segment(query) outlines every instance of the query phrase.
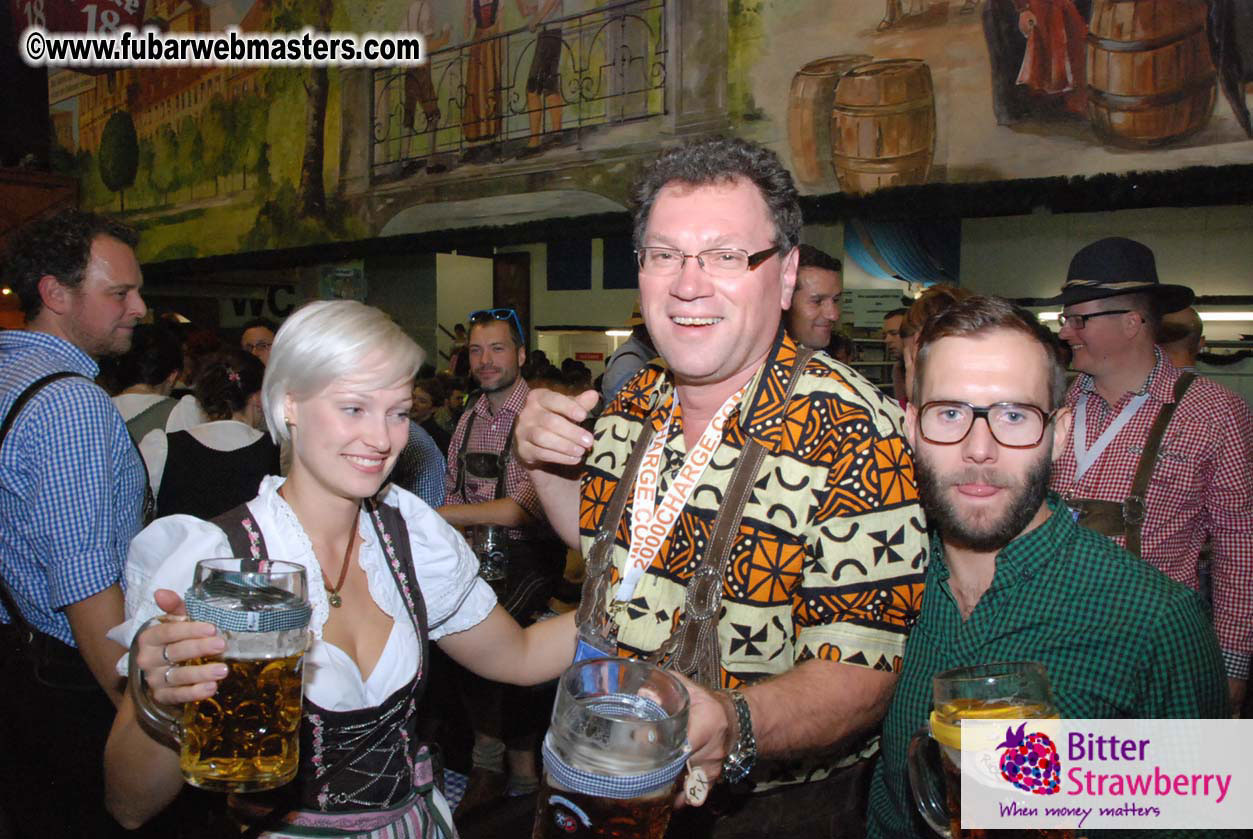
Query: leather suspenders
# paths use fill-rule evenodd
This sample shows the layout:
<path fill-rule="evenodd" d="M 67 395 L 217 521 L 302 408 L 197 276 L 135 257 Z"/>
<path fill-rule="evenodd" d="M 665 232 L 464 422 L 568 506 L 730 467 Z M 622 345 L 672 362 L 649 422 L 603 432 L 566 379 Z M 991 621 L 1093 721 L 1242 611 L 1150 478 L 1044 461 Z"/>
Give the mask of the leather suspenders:
<path fill-rule="evenodd" d="M 720 687 L 721 662 L 717 636 L 718 622 L 725 572 L 744 511 L 766 451 L 758 441 L 749 437 L 736 462 L 707 546 L 696 569 L 687 583 L 682 616 L 678 628 L 647 660 L 684 674 L 709 687 Z M 652 436 L 645 428 L 638 437 L 610 499 L 587 557 L 587 571 L 576 619 L 581 630 L 604 639 L 610 638 L 614 628 L 606 600 L 611 573 L 614 542 L 643 457 Z M 814 350 L 800 350 L 783 402 L 790 401 Z"/>
<path fill-rule="evenodd" d="M 1142 548 L 1142 527 L 1147 513 L 1146 499 L 1162 441 L 1175 411 L 1195 377 L 1195 373 L 1187 372 L 1179 376 L 1174 389 L 1174 401 L 1163 405 L 1148 433 L 1128 495 L 1122 503 L 1093 499 L 1075 498 L 1067 500 L 1067 505 L 1076 513 L 1079 524 L 1111 538 L 1122 535 L 1126 536 L 1126 550 L 1140 557 Z"/>

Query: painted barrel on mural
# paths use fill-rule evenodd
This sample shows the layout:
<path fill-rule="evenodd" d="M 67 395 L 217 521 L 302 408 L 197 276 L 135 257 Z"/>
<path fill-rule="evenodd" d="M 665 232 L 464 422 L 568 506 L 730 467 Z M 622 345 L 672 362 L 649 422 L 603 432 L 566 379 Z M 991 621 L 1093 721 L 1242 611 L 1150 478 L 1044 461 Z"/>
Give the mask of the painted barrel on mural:
<path fill-rule="evenodd" d="M 1089 114 L 1093 128 L 1102 139 L 1121 146 L 1144 147 L 1162 146 L 1198 131 L 1208 123 L 1216 100 L 1216 76 L 1206 36 L 1207 3 L 1203 0 L 1094 0 L 1087 44 Z"/>
<path fill-rule="evenodd" d="M 930 69 L 924 61 L 912 59 L 892 59 L 870 62 L 854 68 L 841 77 L 836 88 L 831 120 L 833 163 L 841 189 L 850 193 L 867 193 L 882 187 L 926 183 L 933 159 L 936 133 L 935 99 Z"/>
<path fill-rule="evenodd" d="M 830 124 L 835 88 L 841 76 L 858 65 L 871 61 L 872 56 L 861 54 L 847 54 L 828 57 L 807 63 L 794 76 L 791 84 L 788 108 L 788 135 L 791 152 L 793 173 L 798 182 L 805 184 L 821 183 L 832 179 Z"/>

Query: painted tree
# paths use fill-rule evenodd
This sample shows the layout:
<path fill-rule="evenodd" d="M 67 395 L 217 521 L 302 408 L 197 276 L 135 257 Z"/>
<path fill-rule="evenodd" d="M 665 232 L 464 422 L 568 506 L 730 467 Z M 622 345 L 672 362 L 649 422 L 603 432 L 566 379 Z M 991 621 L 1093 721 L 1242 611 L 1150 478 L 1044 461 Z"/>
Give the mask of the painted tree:
<path fill-rule="evenodd" d="M 139 156 L 138 141 L 133 121 L 129 113 L 125 111 L 116 111 L 109 118 L 102 133 L 98 154 L 101 179 L 108 189 L 118 194 L 120 211 L 124 211 L 124 190 L 133 184 L 138 170 Z"/>
<path fill-rule="evenodd" d="M 194 200 L 194 187 L 203 176 L 203 159 L 204 143 L 198 122 L 188 115 L 182 119 L 177 135 L 178 139 L 178 148 L 177 159 L 180 184 L 189 187 L 188 200 Z"/>
<path fill-rule="evenodd" d="M 247 96 L 236 101 L 236 135 L 239 139 L 235 161 L 243 176 L 243 189 L 248 189 L 248 175 L 250 171 L 256 172 L 262 157 L 266 142 L 266 134 L 268 118 L 268 109 L 265 102 L 256 96 Z"/>
<path fill-rule="evenodd" d="M 269 147 L 269 142 L 262 142 L 258 155 L 255 168 L 256 180 L 258 190 L 263 194 L 268 194 L 272 185 L 272 180 L 270 172 Z"/>
<path fill-rule="evenodd" d="M 200 122 L 200 129 L 204 144 L 203 151 L 204 174 L 214 180 L 214 196 L 219 195 L 219 178 L 230 171 L 231 149 L 237 142 L 233 135 L 232 126 L 233 119 L 226 102 L 221 95 L 217 93 L 203 113 Z"/>
<path fill-rule="evenodd" d="M 161 204 L 167 203 L 168 194 L 179 187 L 178 139 L 173 129 L 167 125 L 163 125 L 158 131 L 153 140 L 154 155 L 151 179 L 154 188 L 161 194 Z"/>
<path fill-rule="evenodd" d="M 330 83 L 327 66 L 313 66 L 305 70 L 303 84 L 306 94 L 304 145 L 297 195 L 297 212 L 300 216 L 322 218 L 326 216 L 326 201 L 323 168 L 325 156 L 324 134 Z M 309 25 L 320 31 L 331 31 L 333 0 L 290 0 L 285 6 L 277 10 L 274 17 L 275 28 L 285 32 Z"/>
<path fill-rule="evenodd" d="M 155 203 L 155 199 L 158 191 L 154 183 L 155 143 L 153 138 L 139 140 L 138 151 L 138 169 L 142 176 L 142 183 L 146 186 L 147 190 L 153 197 L 149 204 Z"/>

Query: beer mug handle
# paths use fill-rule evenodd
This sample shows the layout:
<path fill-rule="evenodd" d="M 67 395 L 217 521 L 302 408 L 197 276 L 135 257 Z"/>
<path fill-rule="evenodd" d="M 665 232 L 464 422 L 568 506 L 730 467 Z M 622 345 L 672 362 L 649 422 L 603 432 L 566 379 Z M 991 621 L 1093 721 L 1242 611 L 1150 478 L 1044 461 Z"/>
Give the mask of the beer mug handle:
<path fill-rule="evenodd" d="M 136 710 L 138 720 L 147 733 L 155 739 L 177 750 L 180 746 L 182 730 L 180 721 L 164 707 L 157 704 L 146 689 L 143 672 L 138 663 L 138 649 L 140 636 L 150 626 L 164 621 L 166 616 L 160 615 L 146 621 L 135 634 L 130 645 L 127 688 Z"/>
<path fill-rule="evenodd" d="M 908 779 L 916 808 L 930 828 L 945 839 L 951 839 L 950 823 L 942 770 L 936 765 L 935 746 L 928 729 L 925 725 L 913 735 L 909 744 L 907 758 Z"/>

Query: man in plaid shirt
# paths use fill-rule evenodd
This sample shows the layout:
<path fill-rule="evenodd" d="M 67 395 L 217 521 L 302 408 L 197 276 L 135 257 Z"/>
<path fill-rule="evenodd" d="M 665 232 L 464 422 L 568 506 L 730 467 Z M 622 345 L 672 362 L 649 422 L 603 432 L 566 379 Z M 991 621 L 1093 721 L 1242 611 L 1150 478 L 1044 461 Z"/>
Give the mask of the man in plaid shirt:
<path fill-rule="evenodd" d="M 914 388 L 905 418 L 921 497 L 933 534 L 921 612 L 906 645 L 899 684 L 883 725 L 880 762 L 871 783 L 867 836 L 919 839 L 932 835 L 918 817 L 907 779 L 906 758 L 911 736 L 928 722 L 934 676 L 949 669 L 999 662 L 1034 661 L 1045 666 L 1061 718 L 1218 718 L 1228 713 L 1221 655 L 1200 597 L 1091 530 L 1077 526 L 1062 498 L 1048 490 L 1049 474 L 1067 440 L 1073 416 L 1064 400 L 1065 380 L 1054 337 L 1030 313 L 998 298 L 975 297 L 960 301 L 927 322 L 919 336 Z"/>
<path fill-rule="evenodd" d="M 531 479 L 508 448 L 513 426 L 530 390 L 519 372 L 526 356 L 520 322 L 512 309 L 493 309 L 471 314 L 468 350 L 471 369 L 481 393 L 463 413 L 450 442 L 445 482 L 446 501 L 437 511 L 453 526 L 468 530 L 483 525 L 503 527 L 508 536 L 507 579 L 495 584 L 502 605 L 523 625 L 531 623 L 534 613 L 544 609 L 564 565 L 565 549 L 555 543 Z M 498 684 L 463 670 L 458 675 L 463 698 L 475 735 L 469 786 L 454 815 L 460 823 L 506 793 L 522 795 L 538 787 L 537 751 L 552 699 L 527 688 Z"/>
<path fill-rule="evenodd" d="M 14 284 L 26 318 L 26 330 L 0 331 L 0 419 L 13 420 L 0 452 L 0 577 L 20 615 L 0 605 L 0 807 L 19 836 L 66 837 L 122 835 L 121 829 L 103 808 L 102 752 L 122 689 L 113 667 L 125 650 L 106 638 L 106 631 L 123 618 L 122 572 L 128 543 L 140 529 L 145 488 L 144 466 L 117 409 L 93 380 L 99 373 L 99 358 L 124 354 L 131 346 L 134 328 L 147 310 L 141 297 L 142 273 L 134 252 L 136 232 L 108 218 L 69 209 L 29 226 L 13 242 L 3 264 L 5 281 Z M 56 372 L 75 374 L 46 384 L 17 412 L 13 405 L 29 386 Z"/>
<path fill-rule="evenodd" d="M 1072 260 L 1062 294 L 1052 301 L 1063 305 L 1061 337 L 1074 351 L 1073 367 L 1082 373 L 1067 394 L 1066 404 L 1075 414 L 1075 425 L 1054 471 L 1051 486 L 1077 510 L 1093 502 L 1111 502 L 1120 508 L 1111 528 L 1091 524 L 1123 545 L 1140 517 L 1139 555 L 1175 580 L 1198 590 L 1198 556 L 1207 541 L 1212 551 L 1213 622 L 1223 654 L 1233 708 L 1242 705 L 1253 642 L 1253 427 L 1249 407 L 1237 396 L 1206 378 L 1195 378 L 1177 403 L 1162 440 L 1144 498 L 1132 498 L 1133 479 L 1159 413 L 1175 400 L 1180 374 L 1155 345 L 1161 314 L 1186 308 L 1194 297 L 1190 288 L 1160 284 L 1152 251 L 1139 242 L 1117 237 L 1100 240 L 1080 250 Z"/>

